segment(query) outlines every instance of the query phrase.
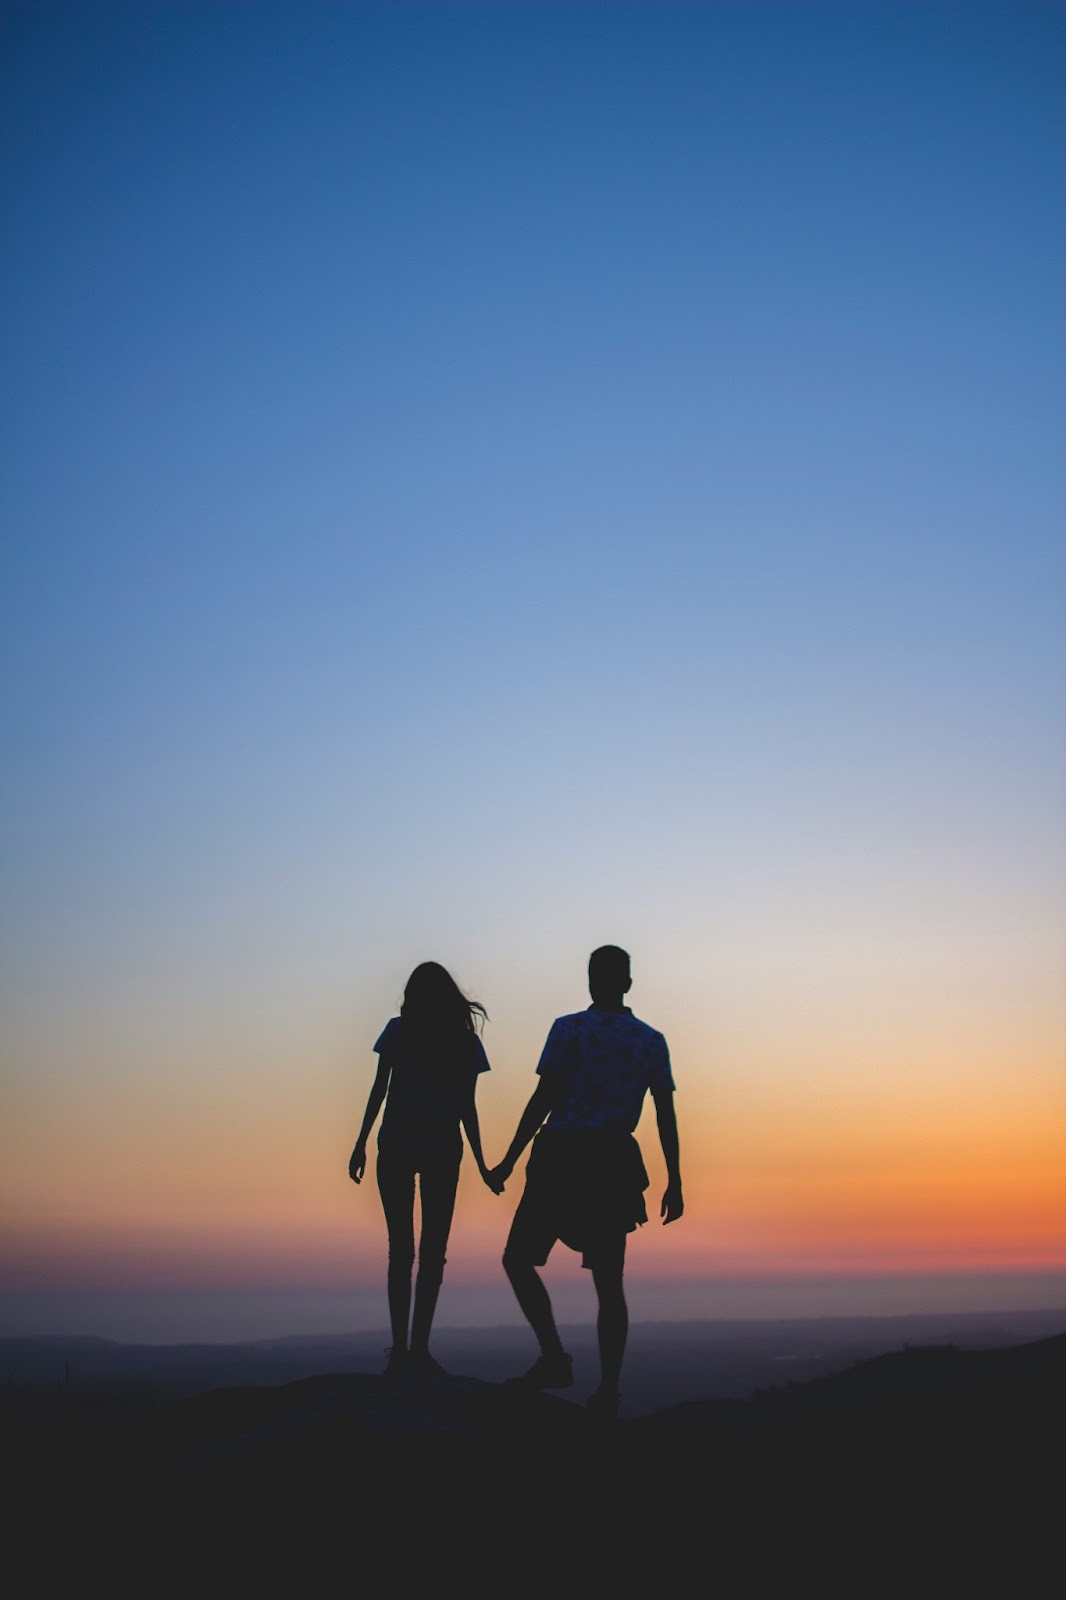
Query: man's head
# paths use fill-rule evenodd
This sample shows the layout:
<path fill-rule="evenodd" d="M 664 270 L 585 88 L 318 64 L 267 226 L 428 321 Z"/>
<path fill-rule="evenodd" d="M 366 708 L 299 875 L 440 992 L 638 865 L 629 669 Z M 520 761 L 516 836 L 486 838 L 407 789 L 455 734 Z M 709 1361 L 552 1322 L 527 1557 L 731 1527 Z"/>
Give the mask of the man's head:
<path fill-rule="evenodd" d="M 631 986 L 630 958 L 626 951 L 614 945 L 605 945 L 594 950 L 589 958 L 588 977 L 590 994 L 594 1004 L 619 1004 Z"/>

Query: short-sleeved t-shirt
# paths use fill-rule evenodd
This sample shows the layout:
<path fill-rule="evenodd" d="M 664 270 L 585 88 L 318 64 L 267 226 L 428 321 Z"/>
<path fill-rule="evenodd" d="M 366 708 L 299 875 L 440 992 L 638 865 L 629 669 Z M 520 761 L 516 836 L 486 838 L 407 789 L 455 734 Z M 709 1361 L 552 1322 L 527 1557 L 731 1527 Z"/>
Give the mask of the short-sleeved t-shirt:
<path fill-rule="evenodd" d="M 478 1074 L 491 1069 L 480 1038 L 473 1034 L 469 1035 L 469 1078 L 450 1067 L 435 1073 L 432 1062 L 426 1067 L 413 1060 L 405 1044 L 403 1019 L 395 1016 L 388 1022 L 373 1048 L 391 1067 L 388 1090 L 379 1138 L 458 1139 L 463 1099 Z"/>
<path fill-rule="evenodd" d="M 556 1099 L 546 1125 L 550 1129 L 590 1128 L 631 1134 L 637 1126 L 647 1090 L 674 1089 L 667 1044 L 664 1036 L 626 1010 L 607 1010 L 593 1005 L 581 1012 L 560 1017 L 553 1023 L 536 1070 L 556 1086 Z"/>

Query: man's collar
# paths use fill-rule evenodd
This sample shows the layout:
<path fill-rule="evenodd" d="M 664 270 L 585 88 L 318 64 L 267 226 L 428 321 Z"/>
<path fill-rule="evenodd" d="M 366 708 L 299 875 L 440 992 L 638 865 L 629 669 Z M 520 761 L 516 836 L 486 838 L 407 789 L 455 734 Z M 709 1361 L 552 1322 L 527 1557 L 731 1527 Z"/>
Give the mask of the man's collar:
<path fill-rule="evenodd" d="M 586 1008 L 590 1011 L 619 1015 L 617 1014 L 632 1015 L 631 1008 L 623 1005 L 619 1008 L 613 1007 L 602 1006 L 592 1003 Z"/>

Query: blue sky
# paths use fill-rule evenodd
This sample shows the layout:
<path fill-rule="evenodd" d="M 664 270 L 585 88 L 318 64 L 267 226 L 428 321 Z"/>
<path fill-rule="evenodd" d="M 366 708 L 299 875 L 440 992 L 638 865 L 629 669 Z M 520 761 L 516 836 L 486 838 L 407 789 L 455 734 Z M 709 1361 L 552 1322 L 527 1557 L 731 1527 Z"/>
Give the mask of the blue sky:
<path fill-rule="evenodd" d="M 147 1071 L 165 1108 L 174 1049 L 215 1093 L 226 1060 L 276 1046 L 277 1078 L 345 1035 L 371 1042 L 416 960 L 441 958 L 487 1000 L 509 1059 L 524 1061 L 553 1012 L 581 1003 L 584 953 L 606 937 L 635 948 L 652 998 L 695 1040 L 704 1014 L 798 985 L 875 1023 L 887 990 L 944 997 L 936 1037 L 968 1008 L 1005 1038 L 1021 1013 L 1061 1023 L 1063 728 L 1063 8 L 1038 5 L 259 5 L 7 6 L 4 19 L 4 837 L 5 961 L 17 1104 L 33 1122 L 76 1082 L 118 1099 Z"/>

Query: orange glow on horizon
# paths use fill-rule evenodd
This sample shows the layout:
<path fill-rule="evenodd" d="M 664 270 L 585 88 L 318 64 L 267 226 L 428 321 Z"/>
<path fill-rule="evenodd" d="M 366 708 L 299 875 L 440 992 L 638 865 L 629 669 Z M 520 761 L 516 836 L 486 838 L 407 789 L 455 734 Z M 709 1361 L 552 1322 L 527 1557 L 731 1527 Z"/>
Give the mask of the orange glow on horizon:
<path fill-rule="evenodd" d="M 686 1202 L 685 1219 L 664 1231 L 657 1218 L 665 1175 L 650 1107 L 638 1131 L 651 1181 L 647 1199 L 650 1221 L 631 1246 L 632 1271 L 658 1278 L 884 1272 L 1053 1270 L 1066 1263 L 1066 1093 L 1044 1034 L 1039 1051 L 1005 1070 L 964 1073 L 958 1053 L 945 1062 L 912 1051 L 907 1070 L 795 1067 L 792 1050 L 779 1041 L 776 1063 L 751 1055 L 744 1071 L 720 1049 L 702 1056 L 681 1030 L 674 1056 Z M 367 1063 L 345 1064 L 312 1095 L 290 1063 L 232 1069 L 224 1091 L 212 1100 L 205 1092 L 206 1069 L 105 1093 L 94 1079 L 55 1106 L 22 1109 L 20 1137 L 5 1150 L 0 1273 L 6 1285 L 300 1286 L 383 1281 L 386 1234 L 372 1166 L 358 1190 L 347 1180 L 347 1159 L 371 1076 Z M 486 1191 L 466 1154 L 448 1257 L 452 1281 L 493 1282 L 522 1182 L 521 1167 L 500 1199 Z M 528 1058 L 518 1067 L 499 1049 L 478 1100 L 488 1160 L 502 1152 L 533 1081 Z"/>

